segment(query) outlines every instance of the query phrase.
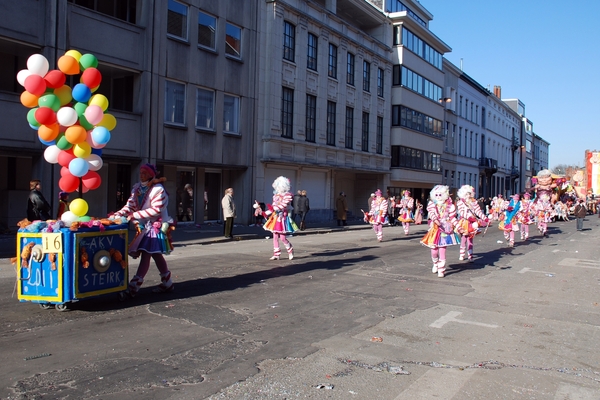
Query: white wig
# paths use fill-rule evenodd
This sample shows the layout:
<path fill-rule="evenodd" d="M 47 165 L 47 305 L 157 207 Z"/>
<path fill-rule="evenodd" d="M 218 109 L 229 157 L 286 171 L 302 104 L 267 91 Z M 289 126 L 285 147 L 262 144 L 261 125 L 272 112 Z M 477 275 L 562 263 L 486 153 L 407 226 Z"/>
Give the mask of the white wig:
<path fill-rule="evenodd" d="M 544 170 L 540 170 L 537 175 L 539 177 L 550 177 L 551 175 L 551 171 L 547 169 L 542 169 Z"/>
<path fill-rule="evenodd" d="M 431 190 L 430 195 L 430 199 L 435 202 L 439 200 L 446 201 L 449 196 L 449 187 L 445 185 L 437 185 Z"/>
<path fill-rule="evenodd" d="M 274 194 L 280 193 L 278 194 L 289 192 L 291 187 L 290 180 L 284 176 L 280 176 L 273 182 L 272 186 L 274 190 Z"/>
<path fill-rule="evenodd" d="M 468 195 L 470 195 L 472 197 L 474 197 L 475 193 L 475 191 L 473 187 L 469 185 L 463 185 L 457 192 L 457 196 L 461 199 L 467 198 L 465 197 Z"/>

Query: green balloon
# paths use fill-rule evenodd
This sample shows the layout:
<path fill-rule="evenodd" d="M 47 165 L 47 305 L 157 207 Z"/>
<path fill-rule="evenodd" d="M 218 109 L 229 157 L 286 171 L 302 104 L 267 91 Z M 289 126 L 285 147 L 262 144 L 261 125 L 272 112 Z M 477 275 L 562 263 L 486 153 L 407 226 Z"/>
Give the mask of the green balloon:
<path fill-rule="evenodd" d="M 73 107 L 77 113 L 78 116 L 80 117 L 84 116 L 85 111 L 87 107 L 88 107 L 86 103 L 78 102 L 73 106 Z"/>
<path fill-rule="evenodd" d="M 30 125 L 38 127 L 41 125 L 35 118 L 35 111 L 39 108 L 37 107 L 33 108 L 27 113 L 27 120 Z"/>
<path fill-rule="evenodd" d="M 65 138 L 65 134 L 63 133 L 59 133 L 58 137 L 55 139 L 56 145 L 59 149 L 64 150 L 69 150 L 73 145 Z"/>
<path fill-rule="evenodd" d="M 83 217 L 79 217 L 78 220 L 80 222 L 87 222 L 91 221 L 91 217 L 89 216 L 81 216 Z"/>
<path fill-rule="evenodd" d="M 85 115 L 80 115 L 78 121 L 79 119 L 79 124 L 87 130 L 85 131 L 93 129 L 94 127 L 93 125 L 89 123 L 85 117 Z"/>
<path fill-rule="evenodd" d="M 98 66 L 98 62 L 97 58 L 93 55 L 88 53 L 81 56 L 79 63 L 82 71 L 89 67 L 95 68 Z"/>
<path fill-rule="evenodd" d="M 38 105 L 41 107 L 48 107 L 52 109 L 53 111 L 57 112 L 60 108 L 60 101 L 59 99 L 56 95 L 52 94 L 45 94 L 38 99 Z"/>

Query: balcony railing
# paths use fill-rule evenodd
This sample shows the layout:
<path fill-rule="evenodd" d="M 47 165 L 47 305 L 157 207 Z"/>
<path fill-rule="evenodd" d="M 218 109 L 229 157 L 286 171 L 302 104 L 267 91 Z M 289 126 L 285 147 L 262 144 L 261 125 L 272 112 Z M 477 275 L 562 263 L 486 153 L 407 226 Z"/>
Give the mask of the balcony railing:
<path fill-rule="evenodd" d="M 493 174 L 498 171 L 497 170 L 497 160 L 489 158 L 480 158 L 479 161 L 479 169 L 487 174 Z"/>

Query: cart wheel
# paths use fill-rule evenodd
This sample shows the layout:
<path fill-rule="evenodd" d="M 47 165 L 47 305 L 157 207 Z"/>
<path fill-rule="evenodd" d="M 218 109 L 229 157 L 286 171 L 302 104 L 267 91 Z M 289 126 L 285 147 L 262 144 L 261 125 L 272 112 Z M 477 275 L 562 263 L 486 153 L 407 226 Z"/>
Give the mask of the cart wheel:
<path fill-rule="evenodd" d="M 60 311 L 62 312 L 67 310 L 68 309 L 67 304 L 63 303 L 64 304 L 56 304 L 55 306 L 56 310 Z"/>
<path fill-rule="evenodd" d="M 42 309 L 47 310 L 45 309 L 49 309 L 53 306 L 49 303 L 39 303 L 39 307 Z"/>

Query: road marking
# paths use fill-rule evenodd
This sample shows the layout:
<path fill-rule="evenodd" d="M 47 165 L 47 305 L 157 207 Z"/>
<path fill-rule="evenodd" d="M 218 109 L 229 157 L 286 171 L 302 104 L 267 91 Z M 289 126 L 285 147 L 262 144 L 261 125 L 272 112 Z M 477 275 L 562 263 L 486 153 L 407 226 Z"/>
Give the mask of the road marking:
<path fill-rule="evenodd" d="M 591 269 L 600 269 L 599 262 L 595 260 L 589 260 L 569 258 L 564 258 L 566 259 L 561 260 L 558 265 L 563 266 L 575 267 Z"/>
<path fill-rule="evenodd" d="M 455 318 L 463 313 L 462 312 L 454 311 L 449 311 L 446 315 L 441 317 L 430 325 L 430 327 L 437 328 L 442 328 L 446 323 L 453 322 L 481 326 L 483 327 L 496 328 L 498 327 L 498 325 L 488 324 L 472 321 L 462 320 Z"/>
<path fill-rule="evenodd" d="M 396 397 L 395 400 L 415 400 L 438 398 L 450 399 L 454 397 L 473 375 L 477 371 L 474 369 L 466 369 L 461 371 L 456 369 L 439 368 L 429 370 L 409 386 Z"/>
<path fill-rule="evenodd" d="M 526 267 L 517 272 L 520 273 L 533 272 L 547 274 L 553 274 L 555 273 L 543 271 L 533 270 L 530 268 Z"/>

